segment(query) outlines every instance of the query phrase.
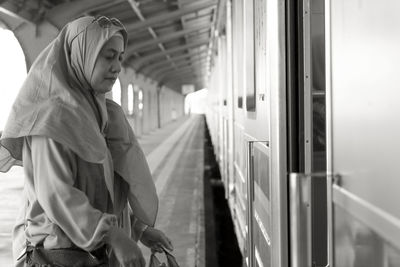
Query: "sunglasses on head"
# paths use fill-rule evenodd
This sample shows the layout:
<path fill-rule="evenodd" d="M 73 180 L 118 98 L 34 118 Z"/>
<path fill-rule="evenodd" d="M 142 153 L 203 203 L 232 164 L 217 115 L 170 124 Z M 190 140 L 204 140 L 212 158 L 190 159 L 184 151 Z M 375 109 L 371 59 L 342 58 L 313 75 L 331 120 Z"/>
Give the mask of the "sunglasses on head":
<path fill-rule="evenodd" d="M 97 22 L 98 23 L 100 27 L 105 28 L 109 28 L 113 25 L 123 28 L 125 27 L 123 25 L 118 19 L 114 18 L 109 18 L 105 16 L 100 16 L 96 18 L 95 18 L 93 22 Z"/>

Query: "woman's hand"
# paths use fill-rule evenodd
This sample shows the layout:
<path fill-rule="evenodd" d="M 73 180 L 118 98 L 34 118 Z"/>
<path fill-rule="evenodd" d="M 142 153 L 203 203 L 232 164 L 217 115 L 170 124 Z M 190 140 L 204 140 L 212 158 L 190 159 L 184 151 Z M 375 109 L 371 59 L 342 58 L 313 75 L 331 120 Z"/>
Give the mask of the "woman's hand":
<path fill-rule="evenodd" d="M 163 252 L 163 248 L 167 249 L 171 251 L 173 250 L 173 247 L 171 242 L 169 238 L 161 231 L 152 227 L 147 227 L 144 231 L 142 235 L 140 240 L 144 245 L 148 247 L 152 250 L 158 252 Z"/>
<path fill-rule="evenodd" d="M 145 267 L 145 261 L 141 251 L 136 242 L 131 239 L 124 233 L 122 229 L 121 229 L 115 227 L 110 229 L 107 236 L 106 241 L 112 248 L 115 255 L 120 264 L 124 267 Z"/>

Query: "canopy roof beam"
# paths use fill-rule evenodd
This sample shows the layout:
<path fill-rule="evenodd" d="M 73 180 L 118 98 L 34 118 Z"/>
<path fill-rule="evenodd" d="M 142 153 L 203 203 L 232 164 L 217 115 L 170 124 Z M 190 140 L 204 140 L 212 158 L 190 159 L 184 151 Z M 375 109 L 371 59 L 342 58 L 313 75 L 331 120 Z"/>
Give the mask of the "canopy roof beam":
<path fill-rule="evenodd" d="M 156 80 L 162 81 L 168 76 L 181 75 L 188 73 L 193 73 L 193 68 L 196 67 L 201 67 L 203 66 L 202 62 L 198 62 L 200 63 L 196 63 L 188 67 L 189 66 L 179 68 L 176 70 L 165 71 L 159 74 L 160 78 Z"/>
<path fill-rule="evenodd" d="M 146 21 L 139 8 L 137 3 L 133 0 L 128 0 L 129 3 L 131 7 L 135 13 L 139 18 L 142 22 Z M 148 26 L 147 28 L 149 32 L 154 39 L 158 39 L 158 37 L 157 35 L 154 31 L 152 27 Z M 165 49 L 162 43 L 158 43 L 158 47 L 162 50 L 161 51 L 165 52 Z M 167 53 L 166 56 L 165 54 L 166 58 L 170 61 L 170 57 Z M 173 62 L 170 63 L 174 64 Z"/>
<path fill-rule="evenodd" d="M 157 24 L 165 21 L 178 19 L 184 15 L 191 13 L 196 12 L 200 10 L 212 7 L 215 7 L 219 1 L 213 0 L 210 1 L 202 2 L 196 2 L 193 4 L 187 5 L 175 11 L 170 12 L 163 14 L 154 16 L 143 21 L 134 23 L 132 24 L 128 24 L 126 27 L 127 31 L 130 32 L 140 29 L 153 26 Z M 131 1 L 133 0 L 128 0 Z"/>
<path fill-rule="evenodd" d="M 0 1 L 0 12 L 5 14 L 11 17 L 15 18 L 24 22 L 32 23 L 33 24 L 37 22 L 41 19 L 40 16 L 44 10 L 40 9 L 40 5 L 35 1 L 31 1 L 34 3 L 30 3 L 38 9 L 36 13 L 37 14 L 32 14 L 36 12 L 30 12 L 26 9 L 24 9 L 24 6 L 19 5 L 13 1 Z"/>
<path fill-rule="evenodd" d="M 47 13 L 46 18 L 55 26 L 60 29 L 72 19 L 77 17 L 88 12 L 88 10 L 92 10 L 98 8 L 96 7 L 101 6 L 104 4 L 109 4 L 110 0 L 81 0 L 78 5 L 75 0 L 73 1 L 60 4 L 53 8 Z M 121 2 L 120 0 L 111 1 L 114 4 Z"/>
<path fill-rule="evenodd" d="M 181 60 L 184 59 L 186 59 L 198 56 L 206 55 L 207 50 L 203 49 L 205 50 L 198 51 L 200 52 L 184 54 L 176 57 L 171 57 L 171 61 L 172 60 L 177 63 Z M 150 64 L 137 71 L 138 72 L 148 73 L 151 72 L 157 68 L 157 67 L 164 66 L 168 65 L 170 63 L 167 61 L 161 61 L 161 62 Z"/>
<path fill-rule="evenodd" d="M 210 29 L 211 27 L 211 23 L 207 23 L 209 24 L 202 25 L 198 25 L 198 26 L 186 29 L 176 32 L 158 37 L 153 40 L 149 40 L 132 45 L 127 49 L 127 52 L 128 56 L 133 53 L 138 51 L 141 49 L 157 44 L 161 44 L 165 42 L 179 38 L 188 34 L 194 32 L 205 29 Z"/>
<path fill-rule="evenodd" d="M 204 41 L 205 40 L 200 40 L 195 42 L 181 46 L 176 47 L 165 51 L 163 51 L 145 56 L 142 57 L 136 60 L 134 60 L 127 64 L 130 64 L 136 67 L 136 69 L 140 69 L 147 62 L 156 58 L 164 56 L 167 54 L 171 54 L 177 52 L 187 49 L 192 49 L 206 45 L 209 43 L 208 40 Z"/>
<path fill-rule="evenodd" d="M 182 67 L 189 67 L 197 63 L 205 62 L 208 59 L 206 58 L 200 58 L 194 60 L 182 62 L 180 64 L 176 64 L 175 66 L 177 70 L 178 69 Z M 149 76 L 156 77 L 160 74 L 164 73 L 166 71 L 171 70 L 171 67 L 169 66 L 168 66 L 161 68 L 157 69 L 153 72 L 148 74 Z"/>

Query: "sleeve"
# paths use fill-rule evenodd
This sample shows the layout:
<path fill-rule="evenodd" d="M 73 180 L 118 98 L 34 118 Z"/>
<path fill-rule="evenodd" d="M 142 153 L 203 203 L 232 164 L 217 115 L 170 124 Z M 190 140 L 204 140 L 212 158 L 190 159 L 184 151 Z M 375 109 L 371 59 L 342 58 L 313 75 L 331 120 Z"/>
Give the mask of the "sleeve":
<path fill-rule="evenodd" d="M 39 203 L 50 220 L 59 226 L 75 245 L 85 250 L 90 251 L 100 246 L 104 243 L 105 236 L 110 228 L 117 225 L 117 220 L 114 215 L 103 213 L 91 206 L 87 197 L 84 192 L 78 189 L 73 186 L 75 179 L 72 167 L 75 159 L 73 152 L 60 144 L 49 138 L 40 136 L 33 136 L 31 144 L 31 151 L 33 167 L 33 173 L 36 193 Z"/>
<path fill-rule="evenodd" d="M 144 232 L 149 226 L 145 224 L 139 220 L 133 215 L 131 215 L 131 227 L 132 237 L 135 241 L 139 241 L 141 238 Z"/>

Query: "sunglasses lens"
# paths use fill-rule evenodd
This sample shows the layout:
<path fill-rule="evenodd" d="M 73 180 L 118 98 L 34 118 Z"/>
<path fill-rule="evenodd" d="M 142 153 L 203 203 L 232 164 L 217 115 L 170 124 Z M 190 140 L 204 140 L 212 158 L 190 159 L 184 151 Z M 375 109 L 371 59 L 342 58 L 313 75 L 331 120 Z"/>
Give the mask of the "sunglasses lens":
<path fill-rule="evenodd" d="M 102 16 L 102 17 L 97 18 L 96 20 L 100 27 L 105 28 L 110 26 L 109 23 L 110 25 L 108 18 Z"/>
<path fill-rule="evenodd" d="M 99 26 L 103 28 L 108 28 L 112 26 L 110 25 L 114 25 L 119 27 L 123 27 L 122 23 L 117 19 L 114 18 L 110 19 L 104 16 L 101 16 L 94 20 L 99 24 Z"/>
<path fill-rule="evenodd" d="M 112 18 L 111 21 L 114 25 L 121 27 L 123 27 L 122 23 L 117 19 L 116 18 Z"/>

